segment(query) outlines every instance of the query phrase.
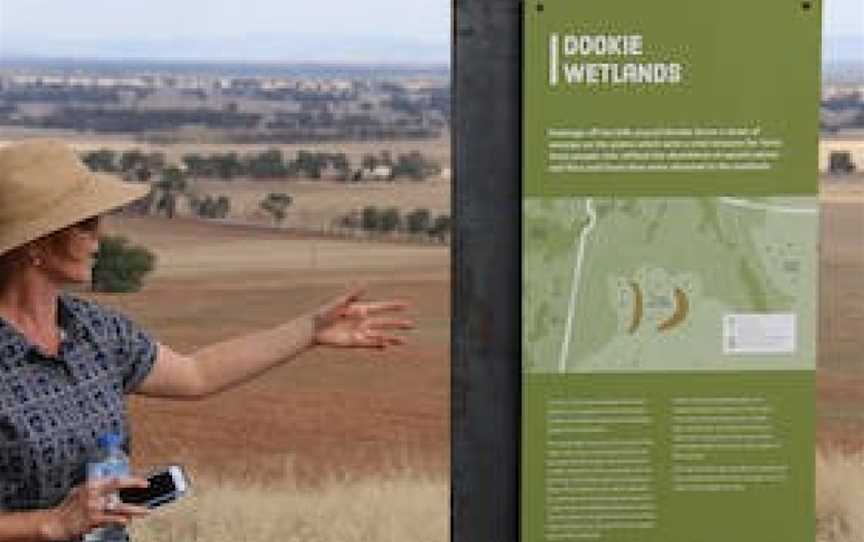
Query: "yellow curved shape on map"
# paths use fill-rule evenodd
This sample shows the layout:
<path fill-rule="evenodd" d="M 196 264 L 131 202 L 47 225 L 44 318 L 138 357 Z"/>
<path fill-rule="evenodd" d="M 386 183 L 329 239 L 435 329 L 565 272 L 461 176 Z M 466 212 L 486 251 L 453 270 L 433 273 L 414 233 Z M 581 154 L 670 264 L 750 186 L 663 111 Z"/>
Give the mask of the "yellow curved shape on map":
<path fill-rule="evenodd" d="M 635 282 L 631 282 L 630 284 L 634 297 L 633 311 L 631 325 L 628 331 L 629 335 L 635 333 L 639 327 L 641 323 L 643 315 L 643 296 L 640 286 Z"/>
<path fill-rule="evenodd" d="M 689 312 L 689 300 L 685 292 L 679 288 L 675 288 L 674 294 L 676 309 L 672 316 L 663 322 L 657 327 L 658 331 L 667 331 L 681 324 L 686 318 Z"/>

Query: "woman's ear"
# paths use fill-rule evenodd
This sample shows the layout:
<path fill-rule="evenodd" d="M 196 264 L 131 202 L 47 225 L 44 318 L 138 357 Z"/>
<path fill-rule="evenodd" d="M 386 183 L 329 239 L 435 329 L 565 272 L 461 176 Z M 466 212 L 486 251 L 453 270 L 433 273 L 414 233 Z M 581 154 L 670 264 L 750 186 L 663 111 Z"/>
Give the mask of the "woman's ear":
<path fill-rule="evenodd" d="M 46 249 L 38 241 L 34 241 L 25 246 L 25 250 L 28 263 L 36 267 L 41 267 L 45 260 Z"/>

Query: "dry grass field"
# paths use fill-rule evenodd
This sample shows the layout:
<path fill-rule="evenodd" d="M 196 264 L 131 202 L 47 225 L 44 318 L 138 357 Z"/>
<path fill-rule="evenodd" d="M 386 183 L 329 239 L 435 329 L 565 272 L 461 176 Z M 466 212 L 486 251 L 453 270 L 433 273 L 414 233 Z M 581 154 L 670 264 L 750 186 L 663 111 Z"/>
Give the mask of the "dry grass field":
<path fill-rule="evenodd" d="M 864 539 L 864 514 L 861 509 L 864 503 L 864 456 L 858 453 L 845 453 L 830 449 L 819 449 L 816 458 L 816 504 L 817 542 L 859 542 Z"/>
<path fill-rule="evenodd" d="M 449 484 L 444 476 L 430 478 L 410 473 L 395 473 L 389 476 L 354 480 L 330 480 L 315 488 L 299 487 L 288 479 L 265 485 L 230 482 L 203 481 L 184 501 L 134 525 L 134 540 L 141 542 L 234 542 L 238 541 L 263 542 L 443 542 L 449 539 Z"/>

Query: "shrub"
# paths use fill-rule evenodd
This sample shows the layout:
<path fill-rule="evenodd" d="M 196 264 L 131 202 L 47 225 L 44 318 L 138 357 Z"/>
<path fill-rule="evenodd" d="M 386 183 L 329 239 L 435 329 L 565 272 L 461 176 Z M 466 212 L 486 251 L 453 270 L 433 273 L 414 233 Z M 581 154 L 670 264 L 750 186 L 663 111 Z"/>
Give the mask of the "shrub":
<path fill-rule="evenodd" d="M 402 218 L 398 209 L 393 206 L 382 211 L 380 218 L 380 230 L 388 233 L 396 231 L 402 226 Z"/>
<path fill-rule="evenodd" d="M 451 229 L 451 219 L 449 215 L 444 214 L 437 216 L 429 232 L 430 236 L 436 237 L 442 242 L 445 240 Z"/>
<path fill-rule="evenodd" d="M 226 196 L 222 195 L 216 198 L 208 194 L 204 199 L 197 199 L 193 200 L 193 208 L 196 214 L 204 218 L 222 219 L 227 217 L 230 212 L 230 199 Z"/>
<path fill-rule="evenodd" d="M 410 213 L 405 217 L 406 225 L 408 232 L 413 233 L 427 233 L 431 226 L 431 216 L 428 209 L 422 208 L 424 209 L 416 209 Z"/>
<path fill-rule="evenodd" d="M 129 245 L 127 238 L 117 236 L 106 236 L 101 238 L 92 275 L 92 290 L 100 292 L 131 292 L 138 291 L 142 285 L 143 278 L 155 268 L 155 255 L 144 247 Z"/>
<path fill-rule="evenodd" d="M 287 208 L 292 204 L 293 199 L 290 195 L 283 193 L 268 193 L 265 199 L 261 201 L 260 208 L 270 214 L 276 222 L 281 224 L 287 216 Z"/>
<path fill-rule="evenodd" d="M 381 226 L 381 214 L 377 208 L 373 206 L 368 206 L 363 209 L 361 215 L 361 226 L 364 231 L 378 231 Z"/>

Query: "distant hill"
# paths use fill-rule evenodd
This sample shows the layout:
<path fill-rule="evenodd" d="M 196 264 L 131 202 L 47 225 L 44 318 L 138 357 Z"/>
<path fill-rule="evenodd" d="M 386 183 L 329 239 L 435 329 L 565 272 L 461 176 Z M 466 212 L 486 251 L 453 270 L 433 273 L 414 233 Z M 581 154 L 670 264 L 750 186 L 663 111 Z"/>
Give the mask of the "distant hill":
<path fill-rule="evenodd" d="M 303 63 L 192 61 L 141 59 L 68 58 L 56 57 L 14 56 L 0 58 L 0 69 L 23 69 L 34 68 L 42 72 L 66 74 L 79 73 L 95 73 L 107 75 L 154 73 L 183 75 L 188 74 L 234 76 L 282 76 L 320 78 L 324 77 L 343 78 L 407 77 L 424 76 L 447 78 L 450 74 L 450 65 L 442 63 L 389 64 L 337 63 Z"/>
<path fill-rule="evenodd" d="M 294 64 L 313 63 L 318 64 L 409 65 L 448 64 L 450 56 L 449 35 L 442 35 L 439 40 L 387 34 L 383 31 L 379 34 L 361 35 L 321 34 L 254 34 L 239 36 L 209 37 L 162 37 L 115 40 L 103 38 L 62 38 L 33 41 L 29 39 L 0 35 L 0 46 L 6 58 L 29 58 L 108 59 L 106 60 L 214 63 L 265 63 Z"/>

